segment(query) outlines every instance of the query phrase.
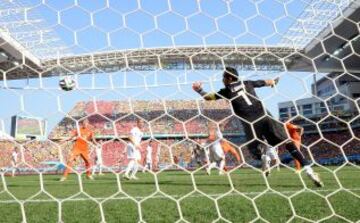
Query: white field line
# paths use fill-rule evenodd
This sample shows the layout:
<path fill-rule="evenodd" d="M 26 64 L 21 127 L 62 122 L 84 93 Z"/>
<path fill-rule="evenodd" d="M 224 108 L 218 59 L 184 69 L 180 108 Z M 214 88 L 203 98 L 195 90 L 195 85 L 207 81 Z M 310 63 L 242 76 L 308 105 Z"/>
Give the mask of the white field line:
<path fill-rule="evenodd" d="M 44 202 L 58 202 L 65 201 L 69 202 L 78 201 L 86 201 L 90 200 L 92 201 L 97 200 L 101 201 L 106 199 L 111 200 L 125 200 L 130 198 L 126 196 L 120 197 L 114 197 L 108 196 L 110 197 L 99 197 L 85 198 L 55 199 L 57 200 L 51 199 L 40 199 L 18 200 L 20 199 L 12 200 L 0 200 L 0 203 L 13 203 Z M 226 194 L 225 198 L 226 197 L 231 196 L 243 196 L 241 195 L 250 196 L 256 196 L 263 193 L 266 194 L 292 194 L 300 191 L 298 190 L 291 190 L 287 191 L 280 191 L 276 192 L 272 191 L 262 192 L 244 192 L 236 193 L 238 192 L 228 193 L 208 194 L 208 196 L 215 199 Z M 164 198 L 169 199 L 170 196 L 175 199 L 179 199 L 183 197 L 189 198 L 193 198 L 206 197 L 200 194 L 193 194 L 188 196 L 184 195 L 170 195 L 166 196 L 162 195 L 146 196 L 136 196 L 131 198 L 138 200 L 149 199 L 154 199 L 152 198 L 159 199 Z M 312 190 L 306 189 L 308 190 L 302 191 L 302 193 L 325 192 L 333 192 L 340 189 L 322 189 Z M 360 191 L 360 188 L 353 188 L 351 189 L 347 189 L 344 191 Z"/>

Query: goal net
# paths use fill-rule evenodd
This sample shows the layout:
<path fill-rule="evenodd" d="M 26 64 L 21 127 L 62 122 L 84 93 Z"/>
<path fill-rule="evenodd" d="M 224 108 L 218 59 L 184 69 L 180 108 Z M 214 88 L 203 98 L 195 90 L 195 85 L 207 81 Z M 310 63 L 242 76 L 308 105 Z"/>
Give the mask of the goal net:
<path fill-rule="evenodd" d="M 360 121 L 359 117 L 360 77 L 360 0 L 354 0 L 138 0 L 134 1 L 116 0 L 0 0 L 0 222 L 358 222 L 360 199 Z"/>

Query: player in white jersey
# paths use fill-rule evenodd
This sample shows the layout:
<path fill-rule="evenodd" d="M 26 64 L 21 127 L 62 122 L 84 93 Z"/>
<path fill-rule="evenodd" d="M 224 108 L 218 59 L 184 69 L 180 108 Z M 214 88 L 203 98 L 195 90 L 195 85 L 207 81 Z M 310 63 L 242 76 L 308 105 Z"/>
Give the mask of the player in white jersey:
<path fill-rule="evenodd" d="M 141 161 L 141 157 L 140 146 L 143 135 L 143 132 L 140 130 L 141 126 L 141 122 L 142 121 L 138 120 L 136 126 L 133 127 L 130 132 L 130 138 L 129 136 L 130 141 L 127 145 L 127 157 L 129 161 L 129 162 L 124 175 L 124 178 L 129 180 L 132 179 L 138 179 L 136 176 L 139 166 L 139 162 Z"/>
<path fill-rule="evenodd" d="M 153 152 L 152 145 L 152 140 L 150 140 L 148 146 L 147 145 L 146 151 L 145 164 L 143 169 L 143 173 L 147 170 L 152 170 L 152 150 Z"/>
<path fill-rule="evenodd" d="M 12 173 L 12 177 L 16 176 L 15 175 L 15 172 L 18 171 L 18 167 L 17 169 L 18 163 L 18 158 L 19 152 L 18 154 L 18 149 L 19 148 L 15 147 L 11 155 L 11 159 Z"/>
<path fill-rule="evenodd" d="M 221 145 L 221 141 L 223 137 L 221 132 L 217 129 L 214 128 L 216 127 L 211 127 L 210 130 L 210 135 L 209 140 L 211 143 L 209 147 L 208 154 L 209 160 L 207 169 L 206 169 L 209 176 L 211 173 L 211 169 L 216 167 L 218 164 L 219 168 L 219 175 L 223 175 L 225 172 L 224 173 L 225 161 L 225 155 Z M 215 134 L 212 133 L 215 131 Z"/>
<path fill-rule="evenodd" d="M 133 179 L 137 179 L 137 177 L 135 176 L 138 170 L 138 150 L 134 144 L 130 141 L 130 143 L 129 141 L 126 148 L 127 152 L 127 159 L 129 160 L 128 165 L 125 171 L 124 178 L 128 180 Z"/>
<path fill-rule="evenodd" d="M 157 147 L 156 154 L 155 160 L 156 159 L 154 162 L 154 167 L 152 168 L 156 169 L 160 169 L 160 159 L 161 151 L 161 147 L 159 147 L 161 146 Z"/>
<path fill-rule="evenodd" d="M 98 170 L 98 175 L 105 175 L 102 172 L 103 163 L 102 154 L 102 145 L 100 141 L 100 145 L 96 146 L 95 149 L 95 166 L 93 166 L 92 173 L 92 175 L 94 175 L 97 168 Z"/>
<path fill-rule="evenodd" d="M 130 132 L 130 139 L 135 146 L 138 147 L 139 147 L 143 136 L 143 132 L 139 129 L 143 126 L 142 125 L 140 120 L 138 120 L 136 126 L 133 127 Z"/>
<path fill-rule="evenodd" d="M 262 162 L 262 169 L 266 176 L 268 176 L 270 173 L 270 168 L 272 163 L 276 166 L 278 171 L 280 170 L 280 160 L 278 154 L 277 148 L 264 145 L 258 145 L 261 146 L 262 156 L 261 158 Z"/>

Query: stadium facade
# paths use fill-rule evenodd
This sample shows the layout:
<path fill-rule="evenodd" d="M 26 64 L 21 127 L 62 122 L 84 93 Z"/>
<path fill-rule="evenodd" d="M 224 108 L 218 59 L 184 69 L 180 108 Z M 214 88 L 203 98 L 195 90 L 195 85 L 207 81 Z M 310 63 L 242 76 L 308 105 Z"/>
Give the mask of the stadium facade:
<path fill-rule="evenodd" d="M 312 97 L 302 98 L 295 101 L 296 109 L 293 101 L 285 101 L 278 104 L 278 108 L 280 120 L 284 120 L 299 115 L 312 119 L 324 116 L 330 112 L 333 114 L 344 116 L 354 117 L 358 115 L 358 111 L 357 106 L 354 101 L 360 97 L 360 75 L 356 75 L 331 73 L 316 81 L 312 86 Z"/>

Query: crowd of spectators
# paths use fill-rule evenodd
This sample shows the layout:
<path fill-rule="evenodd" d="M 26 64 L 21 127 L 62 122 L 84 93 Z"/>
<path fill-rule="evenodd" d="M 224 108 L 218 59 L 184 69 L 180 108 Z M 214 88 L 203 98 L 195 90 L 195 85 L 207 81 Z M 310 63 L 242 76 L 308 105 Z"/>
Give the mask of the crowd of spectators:
<path fill-rule="evenodd" d="M 72 143 L 64 143 L 60 144 L 49 140 L 43 141 L 36 140 L 15 142 L 15 141 L 8 140 L 6 141 L 4 140 L 0 142 L 1 151 L 0 149 L 0 169 L 11 168 L 12 154 L 16 147 L 18 152 L 17 159 L 17 168 L 24 169 L 34 172 L 41 169 L 45 169 L 50 166 L 48 166 L 48 162 L 52 161 L 56 162 L 60 162 L 64 157 L 68 157 L 69 152 L 72 147 Z"/>
<path fill-rule="evenodd" d="M 0 141 L 0 168 L 3 167 L 10 166 L 11 158 L 11 154 L 16 146 L 17 146 L 17 143 L 14 142 L 9 140 L 4 140 Z"/>
<path fill-rule="evenodd" d="M 355 155 L 360 157 L 360 140 L 351 137 L 348 131 L 338 131 L 336 132 L 328 132 L 322 133 L 322 137 L 318 134 L 307 134 L 303 135 L 302 140 L 302 145 L 301 149 L 304 155 L 309 159 L 313 158 L 317 162 L 323 164 L 328 164 L 339 165 L 345 162 L 347 157 L 348 158 Z M 280 147 L 279 151 L 280 155 L 287 153 L 284 147 Z M 360 130 L 355 130 L 353 131 L 357 132 Z"/>
<path fill-rule="evenodd" d="M 218 103 L 212 102 L 206 102 L 190 100 L 170 100 L 166 101 L 99 101 L 79 102 L 74 107 L 62 121 L 53 130 L 50 134 L 51 138 L 61 137 L 65 137 L 68 132 L 69 128 L 75 128 L 76 121 L 88 117 L 97 129 L 102 129 L 98 134 L 111 135 L 115 134 L 113 126 L 116 126 L 118 136 L 128 131 L 128 122 L 132 122 L 136 119 L 140 118 L 144 120 L 148 125 L 152 125 L 153 131 L 158 132 L 163 131 L 170 134 L 180 134 L 184 132 L 184 128 L 183 123 L 189 121 L 195 117 L 200 115 L 214 121 L 219 121 L 231 116 L 232 113 L 228 102 L 222 100 Z"/>

